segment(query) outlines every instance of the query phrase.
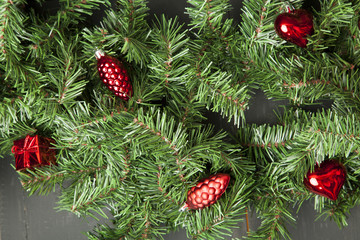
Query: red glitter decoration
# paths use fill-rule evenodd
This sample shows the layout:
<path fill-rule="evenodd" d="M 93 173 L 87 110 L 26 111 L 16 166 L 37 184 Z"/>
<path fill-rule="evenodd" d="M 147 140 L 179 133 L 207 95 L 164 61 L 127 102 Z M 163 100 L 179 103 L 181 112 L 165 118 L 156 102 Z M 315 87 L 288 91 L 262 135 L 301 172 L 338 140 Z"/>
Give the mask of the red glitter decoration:
<path fill-rule="evenodd" d="M 225 191 L 228 185 L 231 177 L 227 174 L 222 173 L 218 173 L 207 178 L 200 180 L 197 185 L 193 187 L 188 191 L 186 204 L 182 208 L 197 209 L 201 209 L 209 206 L 215 203 L 221 196 Z"/>
<path fill-rule="evenodd" d="M 340 163 L 335 160 L 327 160 L 318 165 L 315 166 L 314 172 L 308 172 L 306 178 L 304 178 L 304 183 L 307 188 L 311 191 L 317 194 L 328 198 L 332 200 L 336 200 L 341 189 L 346 179 L 346 170 L 344 166 Z"/>
<path fill-rule="evenodd" d="M 39 136 L 38 135 L 32 136 L 27 135 L 24 139 L 15 140 L 13 145 L 12 150 L 15 156 L 15 164 L 16 170 L 19 170 L 41 166 L 55 164 L 56 150 L 50 146 L 56 142 L 52 139 Z"/>
<path fill-rule="evenodd" d="M 127 101 L 133 94 L 133 90 L 132 85 L 128 76 L 128 74 L 122 63 L 117 59 L 113 57 L 104 54 L 102 51 L 98 50 L 95 54 L 98 61 L 97 66 L 100 77 L 102 81 L 114 94 L 122 99 Z"/>
<path fill-rule="evenodd" d="M 308 42 L 306 38 L 307 35 L 312 35 L 314 31 L 313 24 L 313 18 L 311 13 L 306 10 L 302 9 L 298 9 L 289 12 L 280 14 L 276 19 L 274 25 L 275 25 L 275 29 L 278 35 L 283 39 L 287 41 L 295 44 L 303 48 L 305 48 Z"/>

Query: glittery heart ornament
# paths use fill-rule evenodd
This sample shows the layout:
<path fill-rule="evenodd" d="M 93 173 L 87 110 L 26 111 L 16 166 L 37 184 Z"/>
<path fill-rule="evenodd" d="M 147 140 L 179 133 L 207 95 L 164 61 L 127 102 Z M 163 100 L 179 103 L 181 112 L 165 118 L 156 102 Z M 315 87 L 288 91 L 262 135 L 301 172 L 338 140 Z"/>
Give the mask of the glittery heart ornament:
<path fill-rule="evenodd" d="M 336 200 L 341 189 L 346 179 L 346 169 L 342 164 L 335 160 L 324 160 L 320 165 L 316 165 L 313 172 L 309 171 L 304 179 L 304 183 L 307 188 L 312 192 L 317 194 L 328 198 L 332 200 Z"/>
<path fill-rule="evenodd" d="M 311 13 L 306 10 L 302 9 L 297 9 L 287 13 L 283 13 L 277 16 L 274 25 L 275 25 L 275 29 L 278 35 L 283 39 L 287 41 L 295 44 L 305 49 L 307 42 L 306 35 L 312 35 L 314 31 L 313 24 L 313 18 Z"/>

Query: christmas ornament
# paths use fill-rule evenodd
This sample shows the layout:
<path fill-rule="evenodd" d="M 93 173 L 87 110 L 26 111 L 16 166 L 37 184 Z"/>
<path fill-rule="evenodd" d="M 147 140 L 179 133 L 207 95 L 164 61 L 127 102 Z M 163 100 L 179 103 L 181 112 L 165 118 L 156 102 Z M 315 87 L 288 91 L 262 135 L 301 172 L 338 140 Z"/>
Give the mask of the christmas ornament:
<path fill-rule="evenodd" d="M 133 94 L 132 84 L 131 83 L 126 70 L 121 62 L 115 58 L 107 55 L 99 50 L 94 53 L 98 62 L 97 63 L 98 71 L 101 79 L 106 86 L 119 97 L 124 100 L 128 100 Z"/>
<path fill-rule="evenodd" d="M 52 139 L 39 136 L 38 135 L 32 136 L 27 135 L 24 139 L 15 140 L 12 148 L 12 152 L 15 156 L 15 164 L 16 170 L 21 170 L 27 168 L 31 168 L 45 165 L 56 164 L 55 161 L 56 150 L 50 146 L 56 142 Z"/>
<path fill-rule="evenodd" d="M 275 29 L 278 35 L 285 40 L 304 48 L 307 44 L 306 35 L 312 35 L 314 31 L 313 26 L 313 18 L 311 13 L 306 10 L 302 9 L 297 9 L 287 13 L 283 13 L 278 16 L 275 21 Z"/>
<path fill-rule="evenodd" d="M 340 163 L 335 160 L 327 160 L 318 165 L 316 165 L 314 171 L 312 172 L 309 171 L 304 179 L 304 183 L 307 188 L 311 191 L 315 193 L 328 198 L 332 200 L 336 200 L 341 189 L 345 181 L 346 177 L 346 170 L 344 166 Z"/>
<path fill-rule="evenodd" d="M 188 209 L 201 209 L 209 206 L 215 203 L 221 196 L 225 191 L 228 185 L 231 177 L 227 174 L 222 173 L 218 173 L 207 178 L 200 180 L 197 185 L 193 187 L 188 191 L 187 196 L 187 200 L 185 204 L 182 209 L 190 208 Z"/>

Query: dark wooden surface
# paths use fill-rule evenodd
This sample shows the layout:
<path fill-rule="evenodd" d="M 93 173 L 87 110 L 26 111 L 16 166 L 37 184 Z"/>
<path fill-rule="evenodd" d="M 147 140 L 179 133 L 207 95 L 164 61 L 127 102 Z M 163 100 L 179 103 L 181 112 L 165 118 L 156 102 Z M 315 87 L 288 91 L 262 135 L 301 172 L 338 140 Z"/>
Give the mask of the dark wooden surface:
<path fill-rule="evenodd" d="M 17 174 L 11 166 L 14 163 L 13 156 L 9 156 L 0 160 L 0 240 L 82 240 L 87 239 L 82 232 L 90 231 L 96 224 L 96 221 L 91 218 L 84 219 L 78 218 L 72 213 L 63 211 L 58 213 L 55 209 L 58 195 L 57 191 L 46 196 L 38 196 L 34 195 L 30 197 L 22 188 Z M 305 202 L 299 212 L 295 215 L 297 219 L 297 223 L 296 227 L 288 226 L 294 240 L 333 240 L 337 239 L 348 240 L 353 240 L 360 239 L 360 207 L 354 208 L 349 216 L 349 226 L 341 230 L 337 226 L 334 222 L 320 220 L 315 222 L 315 213 L 311 202 Z M 275 102 L 266 99 L 262 93 L 258 91 L 255 95 L 251 102 L 250 108 L 246 113 L 246 118 L 248 123 L 276 123 L 276 118 L 272 111 L 280 104 L 285 104 L 287 101 Z M 184 22 L 188 22 L 188 17 L 184 14 L 185 8 L 187 5 L 185 0 L 150 0 L 148 5 L 151 10 L 151 14 L 159 14 L 164 13 L 170 17 L 178 16 L 180 21 Z M 211 113 L 209 116 L 216 124 L 219 129 L 223 128 L 229 131 L 234 131 L 234 127 L 228 124 L 226 120 L 218 116 L 218 114 Z M 184 230 L 164 236 L 166 240 L 182 240 L 187 239 Z M 241 0 L 230 0 L 234 7 L 230 15 L 235 18 L 239 19 L 241 3 Z M 244 220 L 238 224 L 240 228 L 235 230 L 233 237 L 240 237 L 246 235 L 246 225 Z M 249 228 L 255 228 L 260 224 L 254 212 L 250 212 Z M 95 22 L 102 18 L 99 12 L 90 21 Z"/>

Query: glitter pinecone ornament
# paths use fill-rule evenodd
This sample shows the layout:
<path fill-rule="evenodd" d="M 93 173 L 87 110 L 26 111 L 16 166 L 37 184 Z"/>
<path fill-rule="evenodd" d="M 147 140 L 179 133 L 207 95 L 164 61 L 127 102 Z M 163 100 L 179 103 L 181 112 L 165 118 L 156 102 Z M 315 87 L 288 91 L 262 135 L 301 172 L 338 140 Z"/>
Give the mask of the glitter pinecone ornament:
<path fill-rule="evenodd" d="M 95 52 L 95 54 L 97 61 L 97 66 L 99 73 L 100 77 L 103 82 L 114 94 L 122 99 L 127 101 L 133 94 L 133 88 L 124 65 L 117 59 L 111 56 L 106 55 L 103 51 L 99 50 Z"/>
<path fill-rule="evenodd" d="M 227 174 L 222 173 L 218 173 L 207 178 L 200 180 L 197 185 L 193 187 L 188 191 L 187 196 L 187 200 L 185 204 L 182 209 L 190 208 L 188 209 L 201 209 L 209 206 L 215 203 L 221 196 L 225 191 L 228 185 L 231 177 Z"/>

